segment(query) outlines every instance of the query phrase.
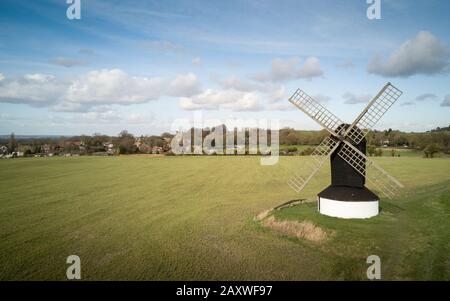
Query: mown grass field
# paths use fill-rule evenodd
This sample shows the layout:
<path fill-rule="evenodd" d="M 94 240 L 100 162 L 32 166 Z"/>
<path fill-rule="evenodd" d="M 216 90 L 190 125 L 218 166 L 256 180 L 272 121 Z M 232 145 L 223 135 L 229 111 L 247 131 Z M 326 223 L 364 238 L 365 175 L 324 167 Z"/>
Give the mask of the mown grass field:
<path fill-rule="evenodd" d="M 325 242 L 314 242 L 283 236 L 261 225 L 252 218 L 261 211 L 302 196 L 313 201 L 316 193 L 329 184 L 329 167 L 325 166 L 316 178 L 299 197 L 285 184 L 291 170 L 309 157 L 282 157 L 276 166 L 261 166 L 258 157 L 157 157 L 122 156 L 118 157 L 41 158 L 0 160 L 0 279 L 66 279 L 66 258 L 73 253 L 81 257 L 82 279 L 214 280 L 218 279 L 261 280 L 366 279 L 366 257 L 374 253 L 382 258 L 382 279 L 450 279 L 450 159 L 396 158 L 372 158 L 406 186 L 396 200 L 382 200 L 382 210 L 379 216 L 369 220 L 342 220 L 318 215 L 315 203 L 308 203 L 276 211 L 275 216 L 282 220 L 309 220 L 326 230 L 333 230 L 335 235 Z"/>

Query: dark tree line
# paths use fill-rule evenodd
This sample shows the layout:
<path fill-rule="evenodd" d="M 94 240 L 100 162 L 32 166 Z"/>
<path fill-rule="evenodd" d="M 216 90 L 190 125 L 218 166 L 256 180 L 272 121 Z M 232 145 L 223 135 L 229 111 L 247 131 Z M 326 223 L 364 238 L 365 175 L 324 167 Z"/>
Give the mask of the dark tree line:
<path fill-rule="evenodd" d="M 377 131 L 377 130 L 369 132 L 366 138 L 367 140 L 367 144 L 376 147 L 386 146 L 395 147 L 406 147 L 419 150 L 425 150 L 428 146 L 432 145 L 432 149 L 437 149 L 445 153 L 449 153 L 450 135 L 450 131 L 445 128 L 438 128 L 435 130 L 418 133 L 412 132 L 408 133 L 390 129 L 383 131 Z M 324 130 L 320 131 L 300 131 L 289 128 L 280 130 L 280 145 L 318 145 L 329 133 Z"/>

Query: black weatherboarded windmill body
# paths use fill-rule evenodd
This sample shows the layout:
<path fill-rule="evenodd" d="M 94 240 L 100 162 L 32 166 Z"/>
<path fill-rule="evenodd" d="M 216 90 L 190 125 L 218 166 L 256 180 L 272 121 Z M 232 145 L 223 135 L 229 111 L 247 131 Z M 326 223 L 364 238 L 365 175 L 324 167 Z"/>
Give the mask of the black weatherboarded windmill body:
<path fill-rule="evenodd" d="M 331 169 L 331 185 L 318 194 L 318 206 L 319 212 L 326 215 L 344 218 L 367 218 L 378 215 L 379 209 L 379 197 L 368 189 L 365 185 L 366 180 L 389 198 L 394 196 L 399 188 L 403 187 L 402 184 L 365 156 L 366 148 L 366 135 L 400 96 L 403 93 L 391 84 L 387 83 L 381 90 L 369 103 L 352 124 L 346 124 L 299 88 L 288 100 L 327 130 L 331 135 L 323 140 L 314 150 L 311 156 L 312 160 L 308 161 L 302 170 L 292 176 L 288 182 L 289 186 L 298 192 L 302 190 L 326 161 L 330 157 Z"/>

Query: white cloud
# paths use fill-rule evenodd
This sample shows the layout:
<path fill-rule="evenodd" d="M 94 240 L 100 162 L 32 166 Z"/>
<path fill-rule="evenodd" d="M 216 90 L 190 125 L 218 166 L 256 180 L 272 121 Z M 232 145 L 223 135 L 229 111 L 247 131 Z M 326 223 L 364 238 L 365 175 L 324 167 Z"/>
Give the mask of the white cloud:
<path fill-rule="evenodd" d="M 289 102 L 275 102 L 277 103 L 272 103 L 267 106 L 267 109 L 273 111 L 284 111 L 297 110 L 297 108 Z"/>
<path fill-rule="evenodd" d="M 40 74 L 38 73 L 36 74 L 28 74 L 24 75 L 24 79 L 25 79 L 31 82 L 38 82 L 42 83 L 49 82 L 55 79 L 53 75 Z"/>
<path fill-rule="evenodd" d="M 344 103 L 348 104 L 352 104 L 367 103 L 371 100 L 371 96 L 366 94 L 361 94 L 357 95 L 353 93 L 349 92 L 347 92 L 342 96 L 345 100 Z"/>
<path fill-rule="evenodd" d="M 71 83 L 64 98 L 64 102 L 79 104 L 130 104 L 147 102 L 148 101 L 158 99 L 163 92 L 163 86 L 165 83 L 163 79 L 157 77 L 153 78 L 137 77 L 132 77 L 123 71 L 118 69 L 111 70 L 105 69 L 104 70 L 92 71 L 82 76 Z"/>
<path fill-rule="evenodd" d="M 434 94 L 430 93 L 426 93 L 422 94 L 416 97 L 416 100 L 419 101 L 430 100 L 435 99 L 438 97 Z"/>
<path fill-rule="evenodd" d="M 1 72 L 0 74 L 0 81 L 2 81 L 6 78 L 5 77 Z"/>
<path fill-rule="evenodd" d="M 256 74 L 253 78 L 258 81 L 265 82 L 271 81 L 274 82 L 278 82 L 285 81 L 302 78 L 307 79 L 311 79 L 315 77 L 319 77 L 323 75 L 323 72 L 321 68 L 319 59 L 312 57 L 307 58 L 302 66 L 299 67 L 300 61 L 299 59 L 294 57 L 295 58 L 285 59 L 285 60 L 278 58 L 273 59 L 271 65 L 271 70 L 267 73 L 262 73 Z"/>
<path fill-rule="evenodd" d="M 235 111 L 256 111 L 260 109 L 260 97 L 255 93 L 232 90 L 217 90 L 207 89 L 202 93 L 189 98 L 185 97 L 181 98 L 179 103 L 181 108 L 185 110 L 202 110 L 225 109 L 229 109 Z"/>
<path fill-rule="evenodd" d="M 51 61 L 51 63 L 57 65 L 61 66 L 66 67 L 82 66 L 87 64 L 87 62 L 83 60 L 74 59 L 61 57 L 59 57 Z"/>
<path fill-rule="evenodd" d="M 235 76 L 231 76 L 225 79 L 217 81 L 220 86 L 224 89 L 229 89 L 246 92 L 264 90 L 265 86 L 259 83 L 252 82 L 247 80 L 243 80 Z"/>
<path fill-rule="evenodd" d="M 318 59 L 314 57 L 310 57 L 308 58 L 307 58 L 304 64 L 300 69 L 298 73 L 298 77 L 301 78 L 311 79 L 314 77 L 319 77 L 323 75 L 323 71 L 321 70 L 320 63 L 319 59 Z"/>
<path fill-rule="evenodd" d="M 279 86 L 271 89 L 271 90 L 269 93 L 269 102 L 277 102 L 283 100 L 287 100 L 287 96 L 286 94 L 285 87 L 283 86 Z"/>
<path fill-rule="evenodd" d="M 260 94 L 265 99 L 269 102 L 276 102 L 287 98 L 284 86 L 279 84 L 269 83 L 264 83 L 246 80 L 243 80 L 235 76 L 230 77 L 222 80 L 217 80 L 217 82 L 223 89 L 228 90 L 232 90 L 244 92 L 256 92 Z"/>
<path fill-rule="evenodd" d="M 131 112 L 124 113 L 119 111 L 109 110 L 104 112 L 88 112 L 72 117 L 73 118 L 67 121 L 71 122 L 75 122 L 87 124 L 96 124 L 100 123 L 109 124 L 123 124 L 127 125 L 132 124 L 146 124 L 150 123 L 154 121 L 155 117 L 152 113 L 139 113 Z"/>
<path fill-rule="evenodd" d="M 390 54 L 386 62 L 382 56 L 376 56 L 372 59 L 367 67 L 367 72 L 388 77 L 408 77 L 417 74 L 426 74 L 430 75 L 449 71 L 448 67 L 449 65 L 450 50 L 436 37 L 429 32 L 425 31 L 421 31 L 413 39 L 405 41 L 400 47 Z"/>
<path fill-rule="evenodd" d="M 288 80 L 296 77 L 296 74 L 298 74 L 297 66 L 299 63 L 299 59 L 297 58 L 293 58 L 284 60 L 279 58 L 276 58 L 272 61 L 270 74 L 269 78 L 275 81 L 279 81 Z"/>
<path fill-rule="evenodd" d="M 64 93 L 67 86 L 66 84 L 56 81 L 54 77 L 50 75 L 40 74 L 25 74 L 22 78 L 14 79 L 5 79 L 0 82 L 0 102 L 17 103 L 23 103 L 30 104 L 34 106 L 45 106 L 56 102 L 59 96 Z"/>
<path fill-rule="evenodd" d="M 188 74 L 176 76 L 173 80 L 169 81 L 167 90 L 166 94 L 172 96 L 191 96 L 200 93 L 200 89 L 201 87 L 200 82 L 195 74 L 189 72 Z"/>
<path fill-rule="evenodd" d="M 196 66 L 202 66 L 202 59 L 199 57 L 195 57 L 197 58 L 192 59 L 192 64 Z"/>
<path fill-rule="evenodd" d="M 126 105 L 143 103 L 158 99 L 163 96 L 189 97 L 200 92 L 200 83 L 195 74 L 179 75 L 171 79 L 158 77 L 141 77 L 131 76 L 119 69 L 104 69 L 89 72 L 69 82 L 59 81 L 50 75 L 38 74 L 30 74 L 18 79 L 0 81 L 0 102 L 25 103 L 36 106 L 48 106 L 57 111 L 86 111 L 96 107 L 115 104 Z"/>
<path fill-rule="evenodd" d="M 450 107 L 450 94 L 447 94 L 441 104 L 442 107 Z"/>

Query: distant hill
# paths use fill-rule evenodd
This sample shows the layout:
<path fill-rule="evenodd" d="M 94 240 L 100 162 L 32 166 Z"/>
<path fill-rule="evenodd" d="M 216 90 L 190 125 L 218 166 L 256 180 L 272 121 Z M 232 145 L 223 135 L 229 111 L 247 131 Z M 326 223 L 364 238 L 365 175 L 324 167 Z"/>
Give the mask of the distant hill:
<path fill-rule="evenodd" d="M 58 135 L 15 135 L 15 138 L 18 140 L 31 139 L 35 139 L 52 138 L 67 137 L 71 137 L 71 135 L 64 136 Z M 0 135 L 0 138 L 1 140 L 10 138 L 10 134 L 6 134 L 8 135 Z"/>
<path fill-rule="evenodd" d="M 448 127 L 444 127 L 440 128 L 442 127 L 437 127 L 437 128 L 430 131 L 431 132 L 437 132 L 450 131 L 450 124 Z"/>

